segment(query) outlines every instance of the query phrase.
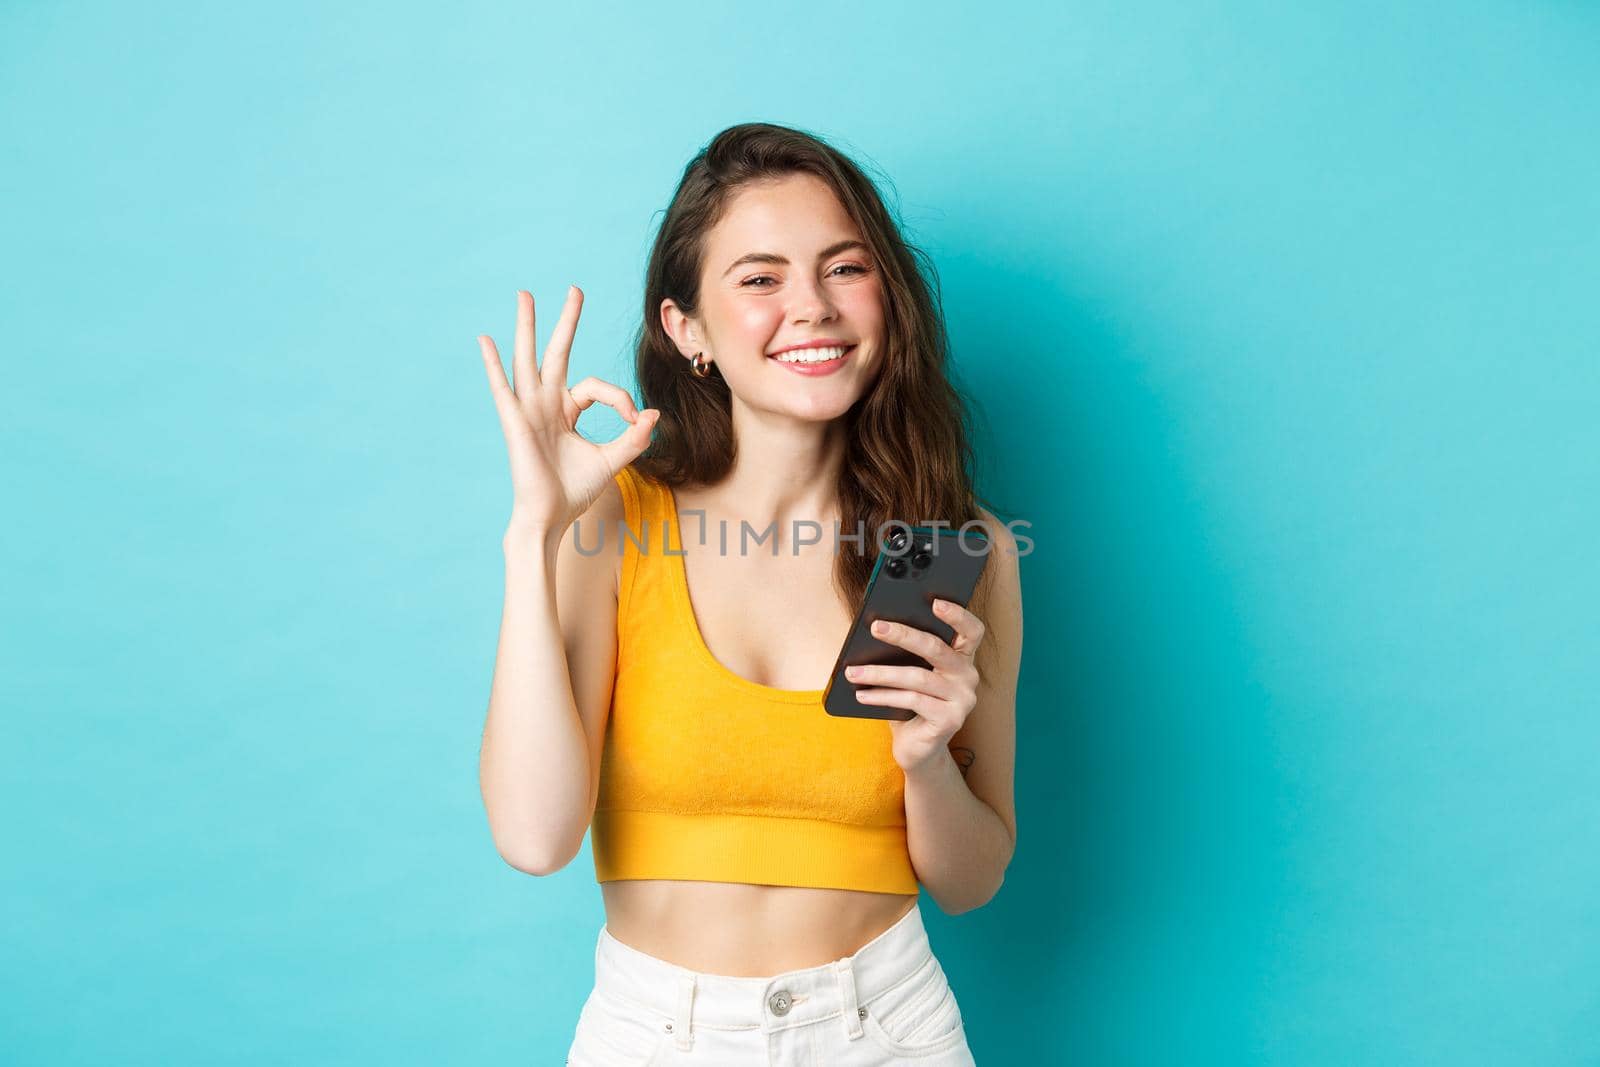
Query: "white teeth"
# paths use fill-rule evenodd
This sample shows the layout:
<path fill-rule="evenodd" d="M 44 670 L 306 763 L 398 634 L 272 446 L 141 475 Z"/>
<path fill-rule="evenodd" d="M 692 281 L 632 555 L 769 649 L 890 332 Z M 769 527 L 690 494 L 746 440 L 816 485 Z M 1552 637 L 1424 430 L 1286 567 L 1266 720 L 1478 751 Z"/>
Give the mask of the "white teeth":
<path fill-rule="evenodd" d="M 827 347 L 825 348 L 813 348 L 794 350 L 778 354 L 775 358 L 780 361 L 809 363 L 820 362 L 838 358 L 847 350 L 842 347 Z"/>

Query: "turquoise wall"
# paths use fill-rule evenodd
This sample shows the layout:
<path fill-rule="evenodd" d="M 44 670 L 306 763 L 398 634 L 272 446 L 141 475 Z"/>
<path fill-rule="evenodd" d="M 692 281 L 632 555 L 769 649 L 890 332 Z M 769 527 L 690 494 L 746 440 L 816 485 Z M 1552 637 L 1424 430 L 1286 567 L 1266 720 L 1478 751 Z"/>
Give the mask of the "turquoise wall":
<path fill-rule="evenodd" d="M 961 372 L 987 417 L 985 489 L 1032 524 L 1019 721 L 1019 852 L 995 901 L 958 918 L 923 905 L 982 1063 L 1107 1065 L 1600 1064 L 1600 564 L 1600 8 L 1571 2 L 1253 4 L 1131 0 L 1057 5 L 862 4 L 642 6 L 467 4 L 4 5 L 0 10 L 1 475 L 7 487 L 0 790 L 0 1059 L 25 1064 L 559 1063 L 585 995 L 602 913 L 588 854 L 543 880 L 516 873 L 495 855 L 477 791 L 476 759 L 499 620 L 508 477 L 474 335 L 490 331 L 508 352 L 517 287 L 554 309 L 569 281 L 588 293 L 572 369 L 632 385 L 628 351 L 652 226 L 688 156 L 724 125 L 759 118 L 820 131 L 892 177 L 909 231 L 937 260 Z M 584 426 L 609 437 L 621 424 L 597 410 Z"/>

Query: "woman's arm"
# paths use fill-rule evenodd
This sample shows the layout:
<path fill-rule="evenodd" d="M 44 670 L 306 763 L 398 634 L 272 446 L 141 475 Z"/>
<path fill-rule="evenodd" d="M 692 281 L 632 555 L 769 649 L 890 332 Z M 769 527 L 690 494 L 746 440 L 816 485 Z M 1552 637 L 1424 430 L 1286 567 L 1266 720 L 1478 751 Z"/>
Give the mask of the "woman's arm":
<path fill-rule="evenodd" d="M 587 513 L 564 532 L 512 525 L 503 537 L 506 589 L 497 653 L 479 764 L 480 787 L 496 849 L 514 868 L 541 876 L 561 869 L 576 856 L 592 817 L 598 793 L 598 768 L 614 678 L 617 616 L 615 538 L 622 511 L 621 493 L 614 483 Z M 576 552 L 574 537 L 580 531 L 589 556 Z"/>
<path fill-rule="evenodd" d="M 1015 839 L 997 811 L 974 793 L 953 756 L 947 753 L 906 774 L 905 795 L 909 851 L 918 877 L 943 912 L 952 915 L 982 907 L 998 893 L 1014 851 Z"/>
<path fill-rule="evenodd" d="M 624 508 L 614 474 L 644 451 L 659 412 L 639 412 L 630 396 L 617 385 L 589 376 L 569 389 L 565 384 L 570 351 L 582 304 L 582 292 L 573 285 L 540 363 L 535 362 L 535 319 L 532 293 L 518 290 L 513 382 L 507 378 L 497 347 L 487 334 L 478 337 L 486 375 L 507 446 L 513 485 L 512 518 L 502 542 L 506 561 L 504 608 L 479 765 L 480 787 L 496 847 L 510 864 L 529 873 L 546 874 L 565 866 L 579 849 L 598 796 L 598 768 L 615 667 L 616 552 L 578 553 L 574 541 L 581 527 L 588 531 L 586 545 L 613 535 Z M 580 412 L 597 402 L 613 407 L 629 425 L 613 441 L 598 444 L 575 432 Z"/>
<path fill-rule="evenodd" d="M 919 717 L 903 723 L 890 720 L 898 760 L 905 771 L 904 797 L 909 851 L 918 878 L 946 914 L 956 914 L 982 906 L 997 893 L 1015 849 L 1017 824 L 1014 802 L 1016 693 L 1023 642 L 1019 555 L 1014 536 L 992 514 L 981 510 L 993 551 L 968 610 L 957 607 L 943 616 L 957 633 L 949 644 L 930 632 L 894 625 L 882 637 L 922 655 L 936 670 L 867 667 L 863 681 L 885 686 L 856 692 L 862 702 L 911 708 Z"/>

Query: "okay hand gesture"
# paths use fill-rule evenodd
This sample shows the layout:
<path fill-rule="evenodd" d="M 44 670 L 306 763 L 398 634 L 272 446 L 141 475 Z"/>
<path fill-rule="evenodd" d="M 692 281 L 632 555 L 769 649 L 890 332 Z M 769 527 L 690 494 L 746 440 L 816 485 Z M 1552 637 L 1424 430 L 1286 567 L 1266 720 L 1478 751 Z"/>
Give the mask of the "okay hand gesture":
<path fill-rule="evenodd" d="M 535 325 L 532 293 L 519 289 L 513 370 L 515 387 L 507 380 L 497 348 L 489 335 L 479 335 L 480 349 L 508 449 L 514 494 L 512 524 L 535 529 L 564 529 L 596 500 L 615 474 L 648 447 L 651 431 L 661 413 L 655 409 L 637 410 L 631 396 L 620 387 L 591 375 L 568 389 L 566 382 L 569 356 L 584 296 L 573 286 L 538 367 L 534 360 Z M 611 442 L 593 443 L 576 432 L 578 415 L 596 401 L 612 407 L 630 424 Z"/>

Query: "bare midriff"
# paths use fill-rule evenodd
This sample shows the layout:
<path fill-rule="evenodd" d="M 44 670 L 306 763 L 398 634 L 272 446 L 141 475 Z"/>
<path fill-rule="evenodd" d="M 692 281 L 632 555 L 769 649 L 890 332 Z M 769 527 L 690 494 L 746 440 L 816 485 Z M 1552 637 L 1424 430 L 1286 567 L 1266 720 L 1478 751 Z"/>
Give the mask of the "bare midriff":
<path fill-rule="evenodd" d="M 845 890 L 678 880 L 643 879 L 601 882 L 608 932 L 621 943 L 654 957 L 700 973 L 739 977 L 764 977 L 817 966 L 851 955 L 910 911 L 918 896 Z"/>

